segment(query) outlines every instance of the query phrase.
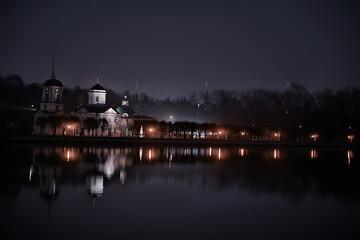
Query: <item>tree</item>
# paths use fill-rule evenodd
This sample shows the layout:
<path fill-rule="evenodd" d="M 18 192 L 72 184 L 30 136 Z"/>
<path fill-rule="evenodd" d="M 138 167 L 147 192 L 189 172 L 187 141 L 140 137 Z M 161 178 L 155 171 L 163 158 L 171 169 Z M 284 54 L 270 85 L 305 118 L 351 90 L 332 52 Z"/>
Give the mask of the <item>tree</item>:
<path fill-rule="evenodd" d="M 49 124 L 52 130 L 52 135 L 56 135 L 56 130 L 57 128 L 62 126 L 63 123 L 65 118 L 63 117 L 65 116 L 51 116 L 47 117 L 48 124 Z"/>
<path fill-rule="evenodd" d="M 48 121 L 47 117 L 41 117 L 37 118 L 35 122 L 38 127 L 39 125 L 40 131 L 41 136 L 43 133 L 44 128 L 45 128 L 48 123 Z"/>
<path fill-rule="evenodd" d="M 198 126 L 200 126 L 195 122 L 191 122 L 187 124 L 189 125 L 188 126 L 187 130 L 189 130 L 191 134 L 191 139 L 195 138 L 194 137 L 194 133 L 198 130 Z"/>
<path fill-rule="evenodd" d="M 166 121 L 161 121 L 159 124 L 160 134 L 160 138 L 163 138 L 165 133 L 166 133 L 166 132 L 168 128 L 168 123 L 164 122 Z"/>
<path fill-rule="evenodd" d="M 107 120 L 108 119 L 102 118 L 98 120 L 101 130 L 101 136 L 103 136 L 103 132 L 109 128 L 109 124 Z"/>
<path fill-rule="evenodd" d="M 200 129 L 203 133 L 204 131 L 204 139 L 206 139 L 207 135 L 207 131 L 208 131 L 210 126 L 209 123 L 203 123 L 200 125 Z"/>
<path fill-rule="evenodd" d="M 89 130 L 88 131 L 92 130 L 92 136 L 94 136 L 94 129 L 98 128 L 99 124 L 98 120 L 97 120 L 93 118 L 87 118 L 83 120 L 84 129 L 85 128 Z"/>

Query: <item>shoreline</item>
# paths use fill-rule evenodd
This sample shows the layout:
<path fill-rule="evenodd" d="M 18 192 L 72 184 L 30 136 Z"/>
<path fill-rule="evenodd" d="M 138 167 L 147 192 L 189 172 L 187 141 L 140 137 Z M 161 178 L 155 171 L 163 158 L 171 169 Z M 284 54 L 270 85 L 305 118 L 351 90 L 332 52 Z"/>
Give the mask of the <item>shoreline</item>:
<path fill-rule="evenodd" d="M 140 146 L 144 145 L 185 146 L 219 146 L 238 147 L 242 146 L 269 147 L 303 147 L 307 148 L 314 147 L 326 147 L 349 148 L 359 148 L 360 146 L 358 143 L 341 143 L 303 142 L 281 141 L 254 141 L 232 140 L 206 139 L 198 139 L 154 138 L 129 138 L 123 137 L 119 138 L 99 137 L 89 137 L 67 136 L 0 136 L 0 143 L 3 145 L 40 145 L 85 146 Z"/>

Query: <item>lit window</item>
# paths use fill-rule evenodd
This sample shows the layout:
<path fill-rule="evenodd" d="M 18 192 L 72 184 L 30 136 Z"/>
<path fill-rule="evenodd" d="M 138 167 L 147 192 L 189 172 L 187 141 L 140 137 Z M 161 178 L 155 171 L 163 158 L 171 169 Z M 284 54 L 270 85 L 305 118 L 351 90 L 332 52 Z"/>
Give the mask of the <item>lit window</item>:
<path fill-rule="evenodd" d="M 56 89 L 55 92 L 55 100 L 57 103 L 59 94 L 59 89 Z"/>
<path fill-rule="evenodd" d="M 49 89 L 46 89 L 45 100 L 46 102 L 49 101 Z"/>

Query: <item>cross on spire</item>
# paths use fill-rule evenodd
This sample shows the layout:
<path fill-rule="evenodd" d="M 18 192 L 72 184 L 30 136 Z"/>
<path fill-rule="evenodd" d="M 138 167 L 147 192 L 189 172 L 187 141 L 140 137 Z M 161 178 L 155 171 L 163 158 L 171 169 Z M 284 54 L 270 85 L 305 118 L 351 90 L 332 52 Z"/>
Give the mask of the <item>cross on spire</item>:
<path fill-rule="evenodd" d="M 97 84 L 99 84 L 100 78 L 98 76 L 96 80 Z"/>
<path fill-rule="evenodd" d="M 53 50 L 53 57 L 52 68 L 52 72 L 51 79 L 56 79 L 55 74 L 55 50 Z"/>

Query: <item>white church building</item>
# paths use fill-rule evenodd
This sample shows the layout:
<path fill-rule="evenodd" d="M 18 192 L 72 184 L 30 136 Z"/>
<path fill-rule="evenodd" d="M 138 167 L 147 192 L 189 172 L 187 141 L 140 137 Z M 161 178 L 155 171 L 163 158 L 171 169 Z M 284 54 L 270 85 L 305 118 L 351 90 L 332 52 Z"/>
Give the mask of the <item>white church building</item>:
<path fill-rule="evenodd" d="M 118 125 L 121 117 L 117 111 L 112 107 L 106 104 L 106 91 L 99 83 L 99 77 L 96 84 L 88 90 L 88 105 L 80 105 L 76 110 L 71 113 L 72 115 L 77 117 L 83 121 L 87 118 L 91 118 L 95 119 L 99 121 L 100 119 L 100 126 L 95 130 L 95 134 L 91 132 L 91 135 L 99 136 L 100 135 L 107 136 L 118 135 L 120 134 L 119 129 L 120 129 Z M 101 132 L 101 120 L 103 120 L 105 119 L 107 123 L 106 132 Z M 81 129 L 81 135 L 90 135 L 90 131 L 86 132 L 86 129 Z"/>
<path fill-rule="evenodd" d="M 98 136 L 125 137 L 132 136 L 132 134 L 135 120 L 156 120 L 153 118 L 139 115 L 130 108 L 127 96 L 124 96 L 121 106 L 115 107 L 106 104 L 106 89 L 100 85 L 98 77 L 96 84 L 88 90 L 88 104 L 84 105 L 79 105 L 70 115 L 64 114 L 63 91 L 64 88 L 62 82 L 55 77 L 55 53 L 53 53 L 52 73 L 50 79 L 44 82 L 42 86 L 42 100 L 40 104 L 40 110 L 34 114 L 34 135 L 60 135 L 83 136 Z M 92 129 L 87 129 L 84 123 L 88 119 L 96 119 L 99 127 Z"/>

